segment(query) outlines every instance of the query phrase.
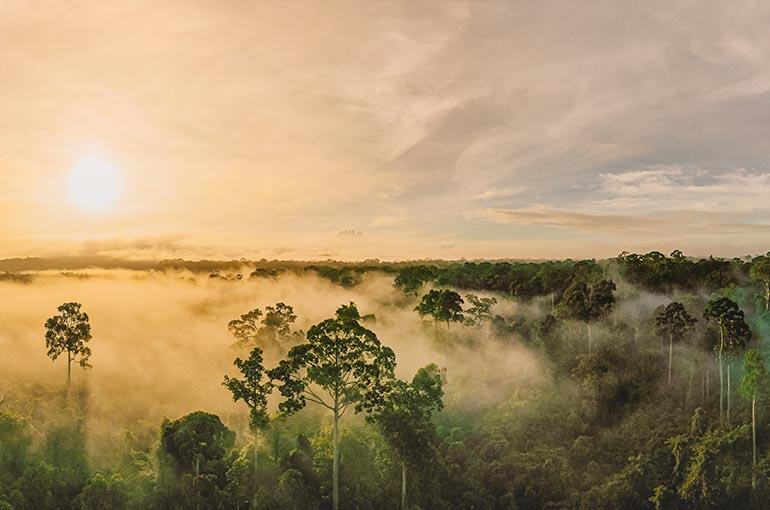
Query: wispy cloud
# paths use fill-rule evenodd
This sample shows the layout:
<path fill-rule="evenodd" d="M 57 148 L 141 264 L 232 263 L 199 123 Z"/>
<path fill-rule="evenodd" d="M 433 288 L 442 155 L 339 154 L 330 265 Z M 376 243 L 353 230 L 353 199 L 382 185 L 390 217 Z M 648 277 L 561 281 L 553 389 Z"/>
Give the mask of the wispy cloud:
<path fill-rule="evenodd" d="M 317 3 L 233 2 L 106 2 L 34 2 L 1 2 L 0 30 L 4 35 L 0 72 L 5 70 L 0 101 L 0 255 L 33 254 L 40 246 L 91 239 L 144 237 L 149 224 L 158 237 L 181 231 L 202 246 L 230 253 L 259 240 L 253 250 L 269 256 L 278 246 L 298 257 L 317 254 L 329 244 L 344 257 L 384 250 L 391 256 L 442 255 L 441 240 L 451 239 L 459 255 L 507 256 L 516 241 L 517 255 L 543 254 L 559 243 L 558 230 L 594 232 L 620 251 L 640 231 L 651 243 L 672 233 L 668 215 L 676 215 L 696 235 L 710 235 L 719 246 L 770 243 L 762 223 L 768 215 L 770 112 L 770 4 L 614 1 L 575 7 L 572 1 L 472 2 L 465 1 Z M 84 141 L 96 139 L 126 175 L 125 203 L 110 217 L 83 218 L 68 208 L 59 186 Z M 529 239 L 496 224 L 548 227 Z M 367 235 L 335 235 L 353 216 Z M 160 243 L 143 251 L 187 251 L 186 246 Z M 462 215 L 479 223 L 456 221 Z"/>
<path fill-rule="evenodd" d="M 502 198 L 507 198 L 522 194 L 527 190 L 524 187 L 511 186 L 489 189 L 473 196 L 473 200 L 486 200 Z"/>
<path fill-rule="evenodd" d="M 366 234 L 365 233 L 359 230 L 353 229 L 344 229 L 346 230 L 341 230 L 337 232 L 338 237 L 339 236 L 346 237 L 362 237 Z"/>
<path fill-rule="evenodd" d="M 405 217 L 401 216 L 382 216 L 375 219 L 371 222 L 370 226 L 375 228 L 382 227 L 392 227 L 400 224 L 404 222 Z"/>

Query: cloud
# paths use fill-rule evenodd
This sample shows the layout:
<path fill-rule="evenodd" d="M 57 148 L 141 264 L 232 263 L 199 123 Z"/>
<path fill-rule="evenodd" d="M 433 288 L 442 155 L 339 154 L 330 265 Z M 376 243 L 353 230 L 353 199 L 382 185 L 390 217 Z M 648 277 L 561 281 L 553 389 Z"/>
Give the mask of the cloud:
<path fill-rule="evenodd" d="M 375 219 L 371 222 L 370 226 L 375 228 L 380 227 L 390 227 L 398 225 L 404 222 L 405 217 L 401 216 L 382 216 Z"/>
<path fill-rule="evenodd" d="M 365 235 L 365 233 L 361 231 L 353 229 L 344 229 L 346 230 L 341 230 L 337 232 L 338 237 L 339 236 L 346 237 L 361 237 Z"/>
<path fill-rule="evenodd" d="M 487 200 L 501 198 L 507 198 L 522 194 L 526 191 L 527 188 L 515 186 L 489 189 L 483 192 L 478 194 L 473 197 L 474 200 Z"/>
<path fill-rule="evenodd" d="M 643 236 L 661 240 L 676 238 L 685 239 L 689 237 L 724 235 L 770 234 L 770 223 L 756 222 L 756 218 L 751 214 L 677 210 L 673 211 L 660 211 L 645 215 L 595 214 L 556 209 L 544 204 L 515 209 L 488 208 L 470 211 L 464 216 L 469 219 L 480 219 L 496 223 L 546 227 L 588 234 L 610 235 L 631 240 L 636 237 Z"/>
<path fill-rule="evenodd" d="M 351 217 L 374 218 L 371 228 L 391 228 L 389 244 L 376 247 L 392 257 L 441 255 L 436 243 L 416 244 L 414 238 L 453 239 L 465 250 L 493 257 L 510 255 L 511 231 L 456 220 L 468 211 L 489 210 L 480 216 L 501 218 L 500 210 L 514 211 L 521 224 L 551 227 L 537 236 L 516 238 L 522 257 L 561 242 L 554 230 L 584 228 L 606 220 L 619 252 L 629 240 L 616 225 L 625 220 L 666 237 L 668 225 L 656 222 L 668 211 L 722 212 L 731 217 L 719 224 L 754 225 L 765 215 L 770 124 L 770 5 L 617 0 L 575 7 L 574 2 L 362 2 L 348 3 L 194 2 L 74 2 L 3 2 L 0 31 L 7 35 L 0 58 L 3 81 L 0 124 L 0 254 L 30 254 L 87 239 L 162 237 L 177 231 L 194 240 L 115 249 L 165 253 L 185 252 L 184 243 L 204 246 L 220 256 L 248 249 L 270 255 L 276 245 L 301 257 L 319 253 L 328 237 Z M 63 200 L 60 183 L 85 142 L 95 138 L 126 175 L 125 200 L 114 214 L 100 218 L 78 216 Z M 345 257 L 357 256 L 364 249 L 352 243 L 338 250 Z M 392 210 L 411 221 L 396 222 Z M 417 218 L 424 231 L 412 231 Z"/>

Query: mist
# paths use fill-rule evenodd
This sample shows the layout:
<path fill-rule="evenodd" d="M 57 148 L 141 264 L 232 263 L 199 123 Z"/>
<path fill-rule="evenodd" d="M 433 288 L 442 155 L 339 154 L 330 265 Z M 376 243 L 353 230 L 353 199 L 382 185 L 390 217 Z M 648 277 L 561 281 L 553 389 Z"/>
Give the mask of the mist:
<path fill-rule="evenodd" d="M 89 315 L 92 328 L 92 369 L 85 370 L 73 364 L 73 383 L 88 392 L 87 428 L 104 442 L 117 437 L 125 430 L 149 423 L 154 427 L 164 418 L 175 418 L 200 408 L 220 415 L 225 423 L 244 433 L 246 408 L 233 402 L 230 393 L 221 385 L 224 374 L 234 375 L 233 358 L 247 354 L 234 346 L 234 339 L 227 330 L 227 322 L 252 309 L 283 302 L 293 306 L 298 317 L 293 329 L 305 331 L 312 325 L 333 315 L 338 306 L 354 302 L 364 314 L 374 314 L 377 321 L 367 324 L 384 344 L 395 350 L 398 376 L 408 380 L 418 368 L 433 362 L 446 370 L 447 403 L 462 409 L 477 409 L 494 405 L 515 385 L 534 386 L 543 380 L 543 367 L 526 348 L 489 342 L 490 330 L 441 331 L 437 341 L 432 323 L 425 323 L 413 310 L 416 302 L 394 288 L 392 276 L 368 273 L 357 287 L 346 289 L 314 275 L 283 274 L 279 278 L 223 279 L 186 271 L 142 271 L 93 269 L 67 273 L 48 271 L 29 273 L 28 283 L 0 282 L 0 351 L 0 385 L 7 401 L 26 407 L 45 404 L 23 402 L 32 391 L 54 391 L 63 387 L 66 379 L 66 360 L 51 361 L 46 355 L 43 324 L 62 302 L 78 301 Z M 276 365 L 280 353 L 266 348 L 266 366 Z M 273 400 L 270 410 L 277 413 Z M 503 303 L 501 309 L 515 305 Z"/>

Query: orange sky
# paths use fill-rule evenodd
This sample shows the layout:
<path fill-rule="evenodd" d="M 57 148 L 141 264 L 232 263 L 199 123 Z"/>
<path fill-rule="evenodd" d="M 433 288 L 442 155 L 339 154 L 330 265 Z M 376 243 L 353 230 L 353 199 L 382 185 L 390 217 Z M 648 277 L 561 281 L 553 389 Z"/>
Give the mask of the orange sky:
<path fill-rule="evenodd" d="M 0 257 L 83 253 L 133 257 L 312 258 L 525 257 L 608 256 L 624 250 L 681 249 L 692 254 L 742 255 L 767 251 L 769 244 L 770 136 L 770 10 L 758 3 L 624 2 L 432 2 L 74 1 L 70 2 L 5 0 L 0 9 Z M 120 199 L 96 212 L 72 202 L 66 190 L 73 167 L 88 154 L 98 154 L 120 173 Z"/>

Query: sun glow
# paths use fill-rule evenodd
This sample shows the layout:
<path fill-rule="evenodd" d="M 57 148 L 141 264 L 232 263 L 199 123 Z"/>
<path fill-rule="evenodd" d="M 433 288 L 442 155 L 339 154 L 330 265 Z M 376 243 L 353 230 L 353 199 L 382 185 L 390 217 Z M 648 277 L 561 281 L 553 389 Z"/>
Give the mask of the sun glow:
<path fill-rule="evenodd" d="M 89 154 L 77 160 L 69 175 L 68 184 L 68 192 L 70 201 L 81 209 L 91 212 L 98 212 L 106 210 L 119 199 L 121 192 L 121 181 L 119 171 L 108 161 L 99 155 Z"/>

